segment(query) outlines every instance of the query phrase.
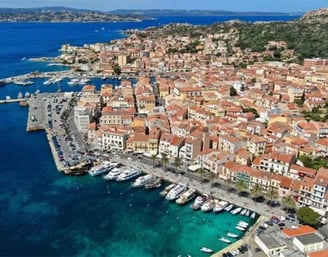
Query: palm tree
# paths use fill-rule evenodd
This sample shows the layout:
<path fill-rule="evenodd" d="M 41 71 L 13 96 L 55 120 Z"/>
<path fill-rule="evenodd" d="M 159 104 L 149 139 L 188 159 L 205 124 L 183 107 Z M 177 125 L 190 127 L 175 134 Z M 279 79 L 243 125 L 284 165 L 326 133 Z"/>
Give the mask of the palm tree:
<path fill-rule="evenodd" d="M 156 154 L 152 154 L 151 157 L 153 168 L 155 167 Z"/>
<path fill-rule="evenodd" d="M 176 171 L 182 166 L 182 163 L 180 158 L 179 157 L 175 157 L 173 165 L 175 167 Z"/>
<path fill-rule="evenodd" d="M 203 177 L 205 170 L 202 168 L 201 168 L 197 171 L 200 173 L 201 177 L 201 184 L 203 181 Z"/>
<path fill-rule="evenodd" d="M 272 186 L 270 186 L 270 188 L 268 192 L 266 194 L 266 198 L 267 196 L 270 200 L 270 207 L 272 207 L 272 205 L 273 199 L 277 199 L 279 195 L 277 188 L 276 188 Z"/>
<path fill-rule="evenodd" d="M 169 159 L 166 153 L 161 153 L 162 158 L 162 162 L 164 165 L 164 170 L 166 173 L 166 168 L 169 161 Z"/>
<path fill-rule="evenodd" d="M 287 195 L 289 196 L 286 196 L 282 198 L 282 203 L 281 201 L 283 208 L 284 208 L 289 212 L 291 210 L 295 210 L 297 206 L 296 203 L 296 202 L 293 196 L 291 195 Z"/>
<path fill-rule="evenodd" d="M 241 180 L 238 180 L 236 183 L 236 188 L 239 193 L 243 192 L 247 190 L 247 186 L 245 182 Z"/>
<path fill-rule="evenodd" d="M 250 191 L 252 196 L 254 200 L 255 202 L 257 198 L 263 195 L 263 191 L 261 186 L 259 184 L 255 184 L 253 188 L 252 187 Z"/>

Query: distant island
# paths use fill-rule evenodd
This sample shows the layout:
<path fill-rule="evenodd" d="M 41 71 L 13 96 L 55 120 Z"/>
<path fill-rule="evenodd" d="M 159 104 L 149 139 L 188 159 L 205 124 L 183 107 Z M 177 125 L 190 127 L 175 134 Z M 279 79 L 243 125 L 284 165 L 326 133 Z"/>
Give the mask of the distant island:
<path fill-rule="evenodd" d="M 159 9 L 145 10 L 118 10 L 106 12 L 102 11 L 61 7 L 43 7 L 39 8 L 0 8 L 0 22 L 101 22 L 124 21 L 138 21 L 156 19 L 155 16 L 277 16 L 300 15 L 300 13 L 288 13 L 266 12 L 235 12 L 220 10 L 163 10 Z"/>

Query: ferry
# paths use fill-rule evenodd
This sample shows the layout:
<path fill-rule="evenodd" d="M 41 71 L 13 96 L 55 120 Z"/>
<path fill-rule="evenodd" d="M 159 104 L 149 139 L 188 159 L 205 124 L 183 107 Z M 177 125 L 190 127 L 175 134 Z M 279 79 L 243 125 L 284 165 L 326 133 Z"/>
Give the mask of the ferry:
<path fill-rule="evenodd" d="M 205 247 L 201 247 L 200 250 L 201 251 L 207 253 L 213 253 L 213 250 L 209 248 Z"/>
<path fill-rule="evenodd" d="M 180 205 L 186 204 L 187 203 L 192 200 L 192 199 L 196 197 L 196 190 L 191 188 L 189 189 L 181 195 L 180 196 L 177 200 L 176 198 L 176 203 Z"/>
<path fill-rule="evenodd" d="M 213 209 L 213 212 L 217 213 L 223 211 L 225 207 L 226 207 L 230 204 L 226 201 L 222 200 L 220 201 L 218 201 L 215 205 Z"/>
<path fill-rule="evenodd" d="M 142 187 L 147 183 L 153 180 L 154 180 L 154 176 L 150 174 L 148 174 L 137 178 L 132 184 L 132 187 L 137 188 Z"/>
<path fill-rule="evenodd" d="M 230 204 L 224 208 L 225 211 L 230 212 L 234 206 L 233 204 Z"/>
<path fill-rule="evenodd" d="M 106 161 L 102 162 L 102 163 L 91 168 L 88 172 L 91 176 L 95 176 L 100 175 L 109 171 L 112 167 L 112 163 L 108 161 Z"/>
<path fill-rule="evenodd" d="M 238 207 L 230 211 L 231 214 L 235 215 L 241 212 L 242 208 L 240 207 Z"/>
<path fill-rule="evenodd" d="M 227 232 L 226 235 L 231 238 L 237 238 L 240 236 L 238 235 L 233 233 Z"/>
<path fill-rule="evenodd" d="M 214 208 L 215 204 L 215 202 L 213 198 L 212 197 L 208 197 L 210 198 L 201 206 L 201 210 L 204 212 L 206 212 L 210 211 Z"/>
<path fill-rule="evenodd" d="M 193 210 L 197 210 L 201 208 L 201 207 L 207 200 L 209 196 L 207 194 L 203 194 L 199 196 L 197 196 L 195 200 L 191 206 L 192 209 L 193 207 Z"/>
<path fill-rule="evenodd" d="M 161 196 L 166 196 L 169 191 L 174 187 L 177 185 L 173 183 L 169 185 L 165 187 L 166 188 L 162 191 L 160 193 Z"/>
<path fill-rule="evenodd" d="M 122 171 L 122 169 L 120 168 L 114 167 L 116 168 L 111 169 L 109 173 L 106 175 L 102 177 L 106 180 L 115 180 L 119 175 Z"/>
<path fill-rule="evenodd" d="M 116 181 L 126 181 L 136 177 L 140 175 L 141 173 L 141 171 L 137 169 L 125 169 L 127 170 L 123 170 L 116 179 Z"/>
<path fill-rule="evenodd" d="M 224 237 L 220 237 L 219 240 L 225 243 L 226 243 L 230 244 L 231 242 L 232 241 Z"/>
<path fill-rule="evenodd" d="M 169 191 L 165 198 L 167 200 L 172 201 L 178 198 L 179 196 L 180 195 L 187 190 L 186 186 L 179 184 L 177 185 Z"/>

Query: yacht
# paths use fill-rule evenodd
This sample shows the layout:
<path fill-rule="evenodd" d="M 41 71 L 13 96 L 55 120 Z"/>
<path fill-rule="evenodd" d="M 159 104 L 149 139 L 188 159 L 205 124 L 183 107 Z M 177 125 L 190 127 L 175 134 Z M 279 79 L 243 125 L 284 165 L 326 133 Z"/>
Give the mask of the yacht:
<path fill-rule="evenodd" d="M 154 180 L 154 176 L 150 174 L 148 174 L 137 178 L 132 184 L 132 188 L 133 187 L 137 188 L 142 187 L 147 183 L 153 180 Z"/>
<path fill-rule="evenodd" d="M 202 247 L 201 246 L 200 251 L 207 253 L 211 253 L 214 251 L 211 249 L 206 247 Z"/>
<path fill-rule="evenodd" d="M 230 204 L 224 208 L 225 211 L 230 212 L 234 206 L 233 204 Z"/>
<path fill-rule="evenodd" d="M 170 200 L 171 201 L 177 199 L 181 194 L 187 190 L 186 186 L 179 184 L 177 185 L 169 191 L 165 198 L 166 200 Z"/>
<path fill-rule="evenodd" d="M 189 189 L 181 195 L 180 196 L 177 200 L 176 198 L 176 203 L 180 205 L 186 204 L 186 203 L 190 201 L 194 198 L 196 197 L 196 190 L 191 188 Z"/>
<path fill-rule="evenodd" d="M 95 176 L 100 175 L 109 171 L 112 167 L 112 163 L 108 161 L 106 161 L 102 162 L 102 163 L 91 168 L 88 172 L 91 176 Z"/>
<path fill-rule="evenodd" d="M 244 214 L 245 216 L 248 209 L 245 208 L 241 210 L 240 215 L 244 216 Z"/>
<path fill-rule="evenodd" d="M 256 215 L 256 212 L 252 212 L 252 214 L 250 216 L 251 219 L 255 219 Z"/>
<path fill-rule="evenodd" d="M 244 227 L 248 227 L 249 225 L 250 224 L 246 222 L 241 220 L 241 221 L 238 222 L 238 225 Z"/>
<path fill-rule="evenodd" d="M 245 216 L 247 216 L 247 218 L 250 214 L 250 210 L 247 209 L 246 214 L 245 212 Z"/>
<path fill-rule="evenodd" d="M 194 210 L 196 210 L 200 209 L 202 205 L 206 202 L 209 196 L 207 194 L 203 194 L 199 196 L 197 196 L 195 200 L 191 206 Z"/>
<path fill-rule="evenodd" d="M 217 212 L 216 213 L 223 211 L 225 207 L 227 207 L 229 203 L 227 201 L 221 200 L 222 201 L 218 201 L 215 205 L 213 209 L 213 212 Z"/>
<path fill-rule="evenodd" d="M 177 185 L 173 183 L 169 185 L 165 187 L 166 188 L 162 191 L 160 193 L 161 196 L 166 196 L 169 191 L 174 187 Z"/>
<path fill-rule="evenodd" d="M 154 176 L 154 179 L 146 183 L 144 186 L 145 189 L 159 188 L 160 187 L 162 183 L 162 179 L 158 177 Z"/>
<path fill-rule="evenodd" d="M 141 173 L 141 171 L 140 170 L 131 168 L 132 169 L 127 169 L 122 171 L 116 179 L 116 181 L 126 181 L 130 179 L 134 178 L 140 175 Z"/>
<path fill-rule="evenodd" d="M 232 210 L 231 211 L 230 213 L 234 215 L 235 215 L 241 212 L 242 208 L 240 207 L 238 207 Z"/>
<path fill-rule="evenodd" d="M 214 208 L 215 204 L 215 202 L 213 198 L 211 197 L 201 206 L 201 210 L 204 212 L 207 212 L 212 210 Z"/>
<path fill-rule="evenodd" d="M 103 177 L 106 180 L 115 180 L 119 175 L 122 171 L 121 168 L 120 168 L 114 167 L 116 168 L 111 169 L 109 173 Z"/>
<path fill-rule="evenodd" d="M 231 238 L 237 238 L 240 236 L 238 235 L 233 233 L 227 232 L 226 235 Z"/>
<path fill-rule="evenodd" d="M 237 224 L 235 228 L 241 231 L 245 231 L 247 229 L 238 225 Z"/>
<path fill-rule="evenodd" d="M 228 244 L 232 242 L 228 239 L 224 237 L 220 237 L 219 240 L 225 243 L 229 243 Z"/>

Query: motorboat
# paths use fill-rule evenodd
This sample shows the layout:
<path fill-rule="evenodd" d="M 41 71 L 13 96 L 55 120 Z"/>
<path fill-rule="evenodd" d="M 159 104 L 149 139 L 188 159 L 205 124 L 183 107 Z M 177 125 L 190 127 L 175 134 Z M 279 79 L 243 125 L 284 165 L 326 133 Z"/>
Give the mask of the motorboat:
<path fill-rule="evenodd" d="M 180 205 L 186 204 L 186 203 L 190 201 L 194 198 L 196 197 L 196 190 L 191 188 L 187 190 L 187 191 L 180 195 L 178 199 L 176 199 L 176 203 Z"/>
<path fill-rule="evenodd" d="M 230 212 L 234 206 L 233 204 L 230 204 L 224 208 L 225 211 Z"/>
<path fill-rule="evenodd" d="M 109 173 L 102 177 L 106 180 L 115 180 L 119 175 L 122 171 L 122 169 L 120 168 L 114 167 L 116 168 L 111 169 Z"/>
<path fill-rule="evenodd" d="M 225 243 L 226 243 L 230 244 L 231 242 L 232 241 L 224 237 L 220 237 L 219 240 Z"/>
<path fill-rule="evenodd" d="M 166 196 L 169 191 L 174 187 L 177 185 L 173 183 L 165 187 L 163 191 L 160 192 L 161 197 L 162 196 Z"/>
<path fill-rule="evenodd" d="M 177 185 L 169 191 L 165 198 L 167 200 L 172 201 L 177 199 L 181 194 L 187 190 L 187 187 L 181 184 L 179 184 Z"/>
<path fill-rule="evenodd" d="M 88 172 L 91 176 L 95 176 L 103 174 L 109 171 L 112 167 L 112 163 L 108 161 L 105 161 L 91 168 Z"/>
<path fill-rule="evenodd" d="M 138 169 L 133 169 L 133 168 L 131 169 L 127 169 L 122 171 L 116 179 L 116 181 L 126 181 L 136 177 L 140 175 L 141 173 L 142 172 Z"/>
<path fill-rule="evenodd" d="M 205 212 L 211 211 L 214 207 L 215 206 L 215 202 L 213 198 L 211 197 L 201 206 L 201 210 Z"/>
<path fill-rule="evenodd" d="M 247 229 L 238 225 L 237 224 L 235 228 L 238 230 L 243 231 L 244 231 Z"/>
<path fill-rule="evenodd" d="M 152 181 L 154 178 L 154 176 L 150 174 L 148 174 L 137 178 L 132 184 L 132 188 L 133 187 L 137 188 L 142 187 L 148 182 Z"/>
<path fill-rule="evenodd" d="M 250 210 L 247 209 L 246 214 L 245 212 L 245 216 L 247 216 L 247 218 L 250 214 Z"/>
<path fill-rule="evenodd" d="M 241 210 L 240 215 L 244 216 L 246 213 L 248 209 L 245 208 Z"/>
<path fill-rule="evenodd" d="M 206 247 L 202 247 L 201 246 L 200 251 L 207 253 L 211 253 L 214 251 L 211 249 Z"/>
<path fill-rule="evenodd" d="M 252 214 L 250 216 L 251 219 L 255 219 L 256 215 L 256 212 L 252 212 Z"/>
<path fill-rule="evenodd" d="M 227 232 L 226 235 L 231 238 L 238 238 L 239 236 L 239 235 L 229 232 Z"/>
<path fill-rule="evenodd" d="M 245 228 L 247 228 L 249 225 L 247 222 L 239 221 L 237 225 L 238 226 Z"/>
<path fill-rule="evenodd" d="M 207 194 L 203 194 L 201 195 L 196 197 L 196 198 L 191 206 L 194 210 L 196 210 L 200 209 L 202 205 L 206 202 L 209 196 Z"/>
<path fill-rule="evenodd" d="M 241 207 L 238 207 L 230 211 L 231 214 L 235 215 L 239 213 L 242 209 Z"/>
<path fill-rule="evenodd" d="M 226 201 L 223 200 L 219 201 L 215 204 L 215 205 L 213 209 L 214 210 L 212 211 L 217 213 L 223 211 L 225 207 L 226 207 L 230 204 Z"/>
<path fill-rule="evenodd" d="M 144 186 L 145 189 L 159 188 L 162 184 L 162 179 L 158 177 L 154 176 L 154 179 L 146 183 Z"/>

